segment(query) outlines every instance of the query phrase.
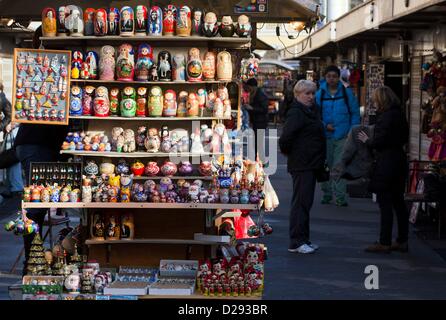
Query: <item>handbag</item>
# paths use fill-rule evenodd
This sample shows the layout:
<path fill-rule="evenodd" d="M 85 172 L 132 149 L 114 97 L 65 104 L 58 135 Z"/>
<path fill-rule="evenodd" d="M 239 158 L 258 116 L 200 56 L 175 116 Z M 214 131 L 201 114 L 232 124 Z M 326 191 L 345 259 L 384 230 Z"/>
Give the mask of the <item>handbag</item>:
<path fill-rule="evenodd" d="M 330 179 L 330 169 L 327 164 L 326 162 L 323 166 L 318 169 L 316 169 L 314 173 L 317 181 L 318 182 L 320 183 L 329 181 Z"/>
<path fill-rule="evenodd" d="M 11 133 L 6 133 L 3 141 L 1 145 L 0 146 L 0 169 L 6 169 L 19 162 L 19 160 L 17 157 L 15 148 L 14 144 L 15 140 L 12 135 Z M 7 149 L 8 139 L 8 137 L 11 144 L 11 148 Z"/>

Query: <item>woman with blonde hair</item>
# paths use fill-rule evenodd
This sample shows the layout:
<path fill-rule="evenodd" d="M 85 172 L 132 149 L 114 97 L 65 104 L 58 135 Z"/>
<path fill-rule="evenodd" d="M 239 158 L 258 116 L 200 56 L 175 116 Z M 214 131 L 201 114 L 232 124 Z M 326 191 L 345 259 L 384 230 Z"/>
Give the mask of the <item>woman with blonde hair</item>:
<path fill-rule="evenodd" d="M 376 193 L 381 215 L 381 228 L 379 241 L 365 249 L 367 252 L 386 253 L 393 251 L 408 252 L 408 223 L 409 213 L 404 200 L 404 194 L 408 170 L 407 156 L 404 147 L 408 141 L 409 129 L 407 121 L 401 107 L 401 102 L 394 92 L 387 85 L 376 89 L 373 94 L 372 99 L 377 110 L 377 118 L 373 138 L 362 131 L 358 133 L 358 139 L 375 151 L 375 162 L 369 186 L 370 192 Z M 396 241 L 392 243 L 393 212 L 397 213 L 398 235 Z"/>

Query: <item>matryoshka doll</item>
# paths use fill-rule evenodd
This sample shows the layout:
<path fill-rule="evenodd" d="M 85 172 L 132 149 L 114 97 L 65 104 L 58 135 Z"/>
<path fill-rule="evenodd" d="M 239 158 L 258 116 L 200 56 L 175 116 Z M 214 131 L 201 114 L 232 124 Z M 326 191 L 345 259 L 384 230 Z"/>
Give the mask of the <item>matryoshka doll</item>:
<path fill-rule="evenodd" d="M 203 35 L 207 37 L 215 37 L 217 34 L 219 29 L 218 26 L 217 18 L 216 14 L 212 12 L 208 12 L 205 17 L 203 26 L 202 31 Z"/>
<path fill-rule="evenodd" d="M 236 27 L 236 32 L 239 37 L 249 37 L 251 34 L 252 27 L 249 21 L 249 17 L 245 15 L 240 15 L 238 18 L 237 29 Z"/>
<path fill-rule="evenodd" d="M 101 86 L 96 89 L 96 93 L 94 101 L 94 110 L 95 116 L 101 117 L 105 117 L 109 116 L 110 106 L 108 91 L 107 87 Z"/>
<path fill-rule="evenodd" d="M 168 6 L 164 8 L 163 25 L 163 35 L 169 36 L 173 36 L 175 32 L 176 18 L 177 14 L 177 10 L 175 6 L 173 5 L 168 5 Z"/>
<path fill-rule="evenodd" d="M 135 89 L 132 87 L 127 87 L 123 90 L 122 95 L 122 97 L 120 107 L 120 112 L 122 117 L 135 117 L 137 107 L 135 99 L 136 95 Z"/>
<path fill-rule="evenodd" d="M 58 8 L 57 17 L 57 36 L 60 37 L 65 37 L 68 35 L 68 31 L 66 28 L 65 23 L 67 16 L 68 18 L 69 13 L 66 6 L 62 6 Z"/>
<path fill-rule="evenodd" d="M 187 69 L 188 81 L 193 82 L 202 81 L 202 64 L 200 56 L 200 52 L 198 48 L 191 48 L 189 51 L 189 56 L 188 60 Z"/>
<path fill-rule="evenodd" d="M 72 5 L 68 5 L 70 6 L 67 6 L 69 12 L 69 16 L 67 17 L 65 21 L 65 25 L 67 29 L 69 32 L 70 36 L 75 37 L 82 37 L 84 34 L 84 28 L 83 13 L 81 8 L 77 6 Z"/>
<path fill-rule="evenodd" d="M 190 36 L 191 32 L 191 9 L 187 6 L 183 6 L 179 8 L 179 11 L 177 15 L 176 26 L 176 34 L 179 36 L 184 36 L 182 37 Z"/>
<path fill-rule="evenodd" d="M 91 8 L 86 8 L 83 15 L 84 25 L 84 30 L 85 36 L 93 36 L 95 33 L 94 19 L 95 13 L 95 9 Z"/>
<path fill-rule="evenodd" d="M 129 44 L 122 44 L 119 49 L 119 57 L 118 55 L 116 66 L 117 80 L 122 81 L 133 81 L 134 77 L 134 70 L 135 64 L 133 47 Z"/>
<path fill-rule="evenodd" d="M 226 51 L 221 51 L 217 56 L 217 76 L 218 80 L 225 81 L 231 81 L 232 79 L 232 66 L 231 55 L 230 53 Z"/>
<path fill-rule="evenodd" d="M 198 117 L 199 115 L 199 104 L 198 97 L 196 93 L 189 93 L 187 103 L 187 116 L 190 117 Z"/>
<path fill-rule="evenodd" d="M 211 51 L 208 51 L 205 55 L 203 63 L 203 74 L 204 80 L 214 80 L 215 78 L 215 74 L 216 62 L 215 53 Z"/>
<path fill-rule="evenodd" d="M 172 79 L 171 57 L 171 54 L 167 51 L 161 51 L 158 56 L 158 80 L 161 81 L 171 81 Z"/>
<path fill-rule="evenodd" d="M 223 16 L 222 19 L 219 32 L 222 37 L 231 37 L 234 35 L 235 29 L 233 21 L 231 17 L 232 16 Z"/>
<path fill-rule="evenodd" d="M 100 80 L 109 81 L 113 81 L 115 77 L 115 51 L 114 47 L 106 45 L 101 48 L 99 64 L 99 76 Z"/>
<path fill-rule="evenodd" d="M 112 8 L 108 9 L 108 35 L 114 36 L 115 35 L 119 35 L 120 27 L 119 23 L 120 21 L 120 14 L 119 9 L 115 8 Z"/>
<path fill-rule="evenodd" d="M 123 36 L 133 36 L 135 28 L 134 27 L 134 13 L 132 8 L 128 6 L 126 6 L 121 9 L 120 16 L 120 35 Z"/>
<path fill-rule="evenodd" d="M 71 88 L 70 109 L 70 116 L 77 116 L 82 115 L 82 89 L 78 86 L 72 86 Z"/>
<path fill-rule="evenodd" d="M 72 79 L 79 79 L 80 77 L 80 72 L 82 68 L 83 60 L 83 56 L 82 52 L 78 51 L 74 51 L 73 54 L 72 60 L 71 75 Z"/>
<path fill-rule="evenodd" d="M 83 91 L 82 102 L 82 114 L 85 115 L 93 115 L 93 106 L 94 108 L 93 101 L 93 97 L 95 89 L 93 86 L 86 86 Z"/>
<path fill-rule="evenodd" d="M 178 96 L 177 116 L 178 117 L 187 117 L 187 103 L 189 94 L 185 91 L 181 91 Z"/>
<path fill-rule="evenodd" d="M 153 64 L 153 50 L 151 46 L 147 44 L 141 44 L 138 49 L 138 56 L 136 66 L 136 79 L 140 81 L 147 81 L 149 78 L 150 74 L 150 70 Z"/>
<path fill-rule="evenodd" d="M 144 117 L 146 116 L 147 98 L 147 88 L 143 87 L 139 87 L 137 91 L 137 99 L 136 101 L 137 105 L 136 116 L 139 117 Z"/>
<path fill-rule="evenodd" d="M 135 9 L 135 35 L 140 36 L 145 36 L 147 32 L 148 11 L 146 6 L 142 5 L 138 5 Z"/>
<path fill-rule="evenodd" d="M 161 117 L 163 113 L 163 97 L 162 90 L 159 86 L 155 86 L 151 88 L 150 92 L 148 105 L 149 115 L 151 117 Z"/>
<path fill-rule="evenodd" d="M 106 36 L 108 33 L 108 17 L 107 13 L 105 9 L 101 8 L 102 9 L 98 9 L 95 11 L 94 22 L 94 32 L 95 36 Z"/>
<path fill-rule="evenodd" d="M 164 99 L 163 116 L 166 117 L 175 117 L 177 114 L 177 104 L 176 95 L 175 91 L 171 90 L 167 90 L 164 95 Z"/>
<path fill-rule="evenodd" d="M 86 55 L 85 62 L 86 62 L 88 66 L 89 78 L 90 79 L 94 80 L 98 78 L 98 63 L 99 59 L 97 53 L 93 51 L 88 51 Z"/>
<path fill-rule="evenodd" d="M 206 108 L 207 92 L 205 89 L 201 88 L 202 89 L 199 89 L 197 93 L 199 106 L 200 110 L 200 116 L 202 117 L 204 116 L 204 112 Z"/>
<path fill-rule="evenodd" d="M 115 116 L 119 115 L 120 108 L 119 99 L 119 88 L 112 88 L 110 91 L 110 100 L 109 98 L 110 104 L 110 114 L 111 116 Z"/>
<path fill-rule="evenodd" d="M 192 35 L 197 36 L 201 36 L 202 34 L 202 30 L 204 18 L 204 14 L 203 10 L 198 8 L 194 8 L 192 11 L 192 20 L 191 25 L 192 23 L 192 29 L 191 31 Z"/>
<path fill-rule="evenodd" d="M 163 33 L 163 15 L 162 10 L 160 7 L 156 6 L 152 6 L 149 13 L 148 22 L 148 29 L 149 35 L 156 36 L 161 36 Z"/>
<path fill-rule="evenodd" d="M 57 33 L 57 31 L 56 12 L 54 8 L 45 8 L 42 12 L 42 35 L 45 37 L 56 37 Z"/>
<path fill-rule="evenodd" d="M 179 53 L 173 56 L 173 62 L 172 67 L 173 71 L 172 78 L 173 81 L 186 81 L 186 60 L 184 55 Z"/>

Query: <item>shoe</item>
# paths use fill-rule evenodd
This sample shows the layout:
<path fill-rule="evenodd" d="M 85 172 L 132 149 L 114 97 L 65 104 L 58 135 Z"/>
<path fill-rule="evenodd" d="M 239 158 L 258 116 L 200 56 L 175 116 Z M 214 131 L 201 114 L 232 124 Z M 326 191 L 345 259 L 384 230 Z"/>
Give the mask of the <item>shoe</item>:
<path fill-rule="evenodd" d="M 371 253 L 391 253 L 391 246 L 382 245 L 381 243 L 377 242 L 374 243 L 374 244 L 366 248 L 365 251 Z"/>
<path fill-rule="evenodd" d="M 296 248 L 289 248 L 288 251 L 293 253 L 310 254 L 315 252 L 315 249 L 306 244 L 304 244 Z"/>
<path fill-rule="evenodd" d="M 330 204 L 332 200 L 332 197 L 327 196 L 323 196 L 322 201 L 321 199 L 321 204 L 326 205 L 326 204 Z"/>
<path fill-rule="evenodd" d="M 395 242 L 393 242 L 390 248 L 391 248 L 391 251 L 396 251 L 406 253 L 409 251 L 408 246 L 408 242 L 400 243 L 399 244 L 396 240 Z"/>
<path fill-rule="evenodd" d="M 336 206 L 341 207 L 348 207 L 348 202 L 344 200 L 336 200 Z"/>
<path fill-rule="evenodd" d="M 319 249 L 319 245 L 315 244 L 310 242 L 311 243 L 307 243 L 308 246 L 315 250 L 315 251 Z"/>

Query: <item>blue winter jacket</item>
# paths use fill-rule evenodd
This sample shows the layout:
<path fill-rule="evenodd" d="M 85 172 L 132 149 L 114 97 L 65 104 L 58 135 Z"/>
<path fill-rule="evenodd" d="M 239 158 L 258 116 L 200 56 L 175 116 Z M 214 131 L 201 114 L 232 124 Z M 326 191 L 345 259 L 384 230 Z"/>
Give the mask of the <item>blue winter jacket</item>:
<path fill-rule="evenodd" d="M 339 81 L 337 93 L 331 98 L 327 84 L 324 80 L 320 85 L 320 89 L 317 91 L 315 101 L 320 110 L 325 128 L 329 124 L 333 124 L 335 131 L 331 132 L 326 131 L 326 135 L 328 139 L 333 139 L 338 140 L 346 138 L 352 126 L 360 124 L 360 111 L 358 102 L 351 89 L 347 88 L 345 89 L 349 103 L 349 107 L 346 105 L 342 88 L 343 84 Z M 324 90 L 324 98 L 323 105 L 320 107 L 322 90 Z"/>

